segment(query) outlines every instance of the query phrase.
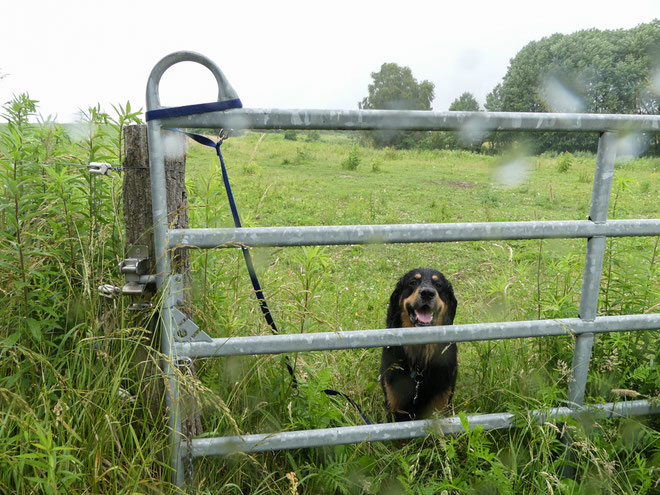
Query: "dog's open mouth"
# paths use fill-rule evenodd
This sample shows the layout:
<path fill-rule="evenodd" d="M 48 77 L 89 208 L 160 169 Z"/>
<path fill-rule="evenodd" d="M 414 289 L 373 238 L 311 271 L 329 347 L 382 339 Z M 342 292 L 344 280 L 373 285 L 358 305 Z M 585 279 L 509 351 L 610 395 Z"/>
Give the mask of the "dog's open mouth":
<path fill-rule="evenodd" d="M 418 327 L 425 326 L 431 326 L 435 324 L 435 316 L 434 312 L 429 305 L 424 305 L 416 309 L 412 307 L 407 308 L 410 320 L 413 325 Z"/>

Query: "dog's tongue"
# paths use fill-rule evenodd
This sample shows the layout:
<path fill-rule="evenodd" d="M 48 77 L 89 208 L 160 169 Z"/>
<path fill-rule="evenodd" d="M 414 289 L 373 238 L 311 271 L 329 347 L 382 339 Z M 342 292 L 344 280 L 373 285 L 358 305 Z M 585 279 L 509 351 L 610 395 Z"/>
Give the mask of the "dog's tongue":
<path fill-rule="evenodd" d="M 427 324 L 431 322 L 432 320 L 432 312 L 430 311 L 418 310 L 416 313 L 417 320 L 422 323 Z"/>

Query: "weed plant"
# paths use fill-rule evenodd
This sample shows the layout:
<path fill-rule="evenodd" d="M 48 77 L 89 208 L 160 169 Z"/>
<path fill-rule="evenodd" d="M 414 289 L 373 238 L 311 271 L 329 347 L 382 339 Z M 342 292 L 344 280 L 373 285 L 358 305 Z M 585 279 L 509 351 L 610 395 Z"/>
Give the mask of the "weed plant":
<path fill-rule="evenodd" d="M 354 144 L 345 161 L 342 162 L 342 167 L 348 170 L 353 171 L 357 169 L 361 161 L 358 143 Z"/>
<path fill-rule="evenodd" d="M 147 384 L 136 356 L 155 355 L 145 329 L 152 314 L 133 316 L 123 300 L 102 298 L 96 289 L 101 284 L 122 285 L 115 268 L 124 251 L 119 175 L 89 176 L 83 166 L 91 160 L 120 163 L 122 126 L 138 120 L 129 105 L 116 107 L 114 117 L 95 106 L 85 111 L 78 135 L 43 118 L 34 123 L 36 102 L 22 95 L 4 107 L 1 140 L 0 278 L 4 304 L 0 310 L 0 493 L 177 493 L 169 483 L 168 437 L 164 418 L 150 409 L 142 395 Z M 656 493 L 659 487 L 660 437 L 657 418 L 606 419 L 585 417 L 535 425 L 526 411 L 564 405 L 574 341 L 568 337 L 462 343 L 459 347 L 459 376 L 453 408 L 466 427 L 469 414 L 513 411 L 517 429 L 484 432 L 479 426 L 462 435 L 446 436 L 436 432 L 412 441 L 339 446 L 261 454 L 242 454 L 195 462 L 197 477 L 193 492 L 238 494 L 367 493 Z M 588 215 L 591 182 L 596 157 L 578 153 L 567 170 L 560 173 L 556 156 L 531 158 L 528 179 L 514 186 L 496 183 L 498 158 L 461 151 L 359 149 L 358 159 L 373 166 L 346 174 L 340 165 L 356 150 L 351 133 L 331 133 L 293 142 L 281 134 L 248 134 L 225 141 L 222 149 L 245 226 L 365 224 L 581 219 Z M 459 302 L 456 323 L 576 317 L 584 262 L 584 239 L 294 248 L 259 248 L 252 253 L 269 305 L 282 332 L 291 333 L 383 328 L 389 294 L 400 274 L 419 265 L 440 268 L 453 283 Z M 374 423 L 387 421 L 378 379 L 379 348 L 290 355 L 299 386 L 294 389 L 281 356 L 239 357 L 198 361 L 199 382 L 179 375 L 180 384 L 200 399 L 206 436 L 217 436 L 355 425 L 362 420 L 349 403 L 320 393 L 325 388 L 340 389 L 356 400 Z M 194 321 L 213 337 L 270 334 L 254 299 L 239 249 L 193 252 Z M 596 336 L 587 391 L 587 403 L 659 397 L 660 383 L 657 358 L 658 332 L 623 332 Z M 617 238 L 609 241 L 604 264 L 600 315 L 660 312 L 658 238 Z M 187 168 L 192 227 L 232 226 L 217 158 L 204 147 L 190 144 Z M 617 165 L 610 218 L 657 218 L 659 159 L 645 158 Z M 564 479 L 566 434 L 571 436 L 575 479 Z"/>
<path fill-rule="evenodd" d="M 557 160 L 557 171 L 561 173 L 566 173 L 570 169 L 572 165 L 574 160 L 573 155 L 569 152 L 565 152 L 560 154 Z"/>

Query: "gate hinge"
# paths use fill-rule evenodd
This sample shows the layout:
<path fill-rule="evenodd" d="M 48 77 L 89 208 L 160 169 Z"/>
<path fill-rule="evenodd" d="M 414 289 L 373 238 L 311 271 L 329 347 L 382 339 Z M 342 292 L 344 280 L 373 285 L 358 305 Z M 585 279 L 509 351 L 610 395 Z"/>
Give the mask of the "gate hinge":
<path fill-rule="evenodd" d="M 149 250 L 147 246 L 141 245 L 133 245 L 128 249 L 127 256 L 124 260 L 119 263 L 119 272 L 124 275 L 126 282 L 121 291 L 123 295 L 137 296 L 141 295 L 147 284 L 153 282 L 153 277 L 149 277 L 150 265 L 150 261 L 148 257 Z"/>

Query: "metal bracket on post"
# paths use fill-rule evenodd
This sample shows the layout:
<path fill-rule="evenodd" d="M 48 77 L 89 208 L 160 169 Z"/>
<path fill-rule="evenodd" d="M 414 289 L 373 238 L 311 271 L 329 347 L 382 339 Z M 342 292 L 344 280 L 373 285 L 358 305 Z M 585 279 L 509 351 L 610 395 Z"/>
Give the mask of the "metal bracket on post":
<path fill-rule="evenodd" d="M 181 343 L 202 342 L 212 342 L 211 337 L 203 331 L 194 323 L 192 319 L 176 307 L 185 305 L 183 276 L 180 274 L 172 274 L 170 282 L 170 288 L 168 302 L 171 315 L 175 326 L 172 330 L 172 336 L 175 342 Z"/>
<path fill-rule="evenodd" d="M 179 310 L 176 308 L 171 308 L 171 313 L 177 328 L 177 329 L 173 336 L 175 341 L 181 343 L 204 342 L 212 342 L 211 337 L 199 328 L 192 320 Z"/>
<path fill-rule="evenodd" d="M 119 272 L 123 274 L 127 283 L 122 287 L 121 292 L 125 295 L 138 296 L 142 294 L 147 284 L 153 282 L 153 278 L 148 275 L 151 267 L 148 255 L 149 251 L 147 246 L 141 245 L 133 245 L 128 250 L 127 257 L 119 263 Z"/>
<path fill-rule="evenodd" d="M 180 274 L 172 274 L 170 281 L 170 285 L 169 296 L 167 300 L 168 307 L 181 306 L 185 306 L 184 289 L 183 276 Z"/>

